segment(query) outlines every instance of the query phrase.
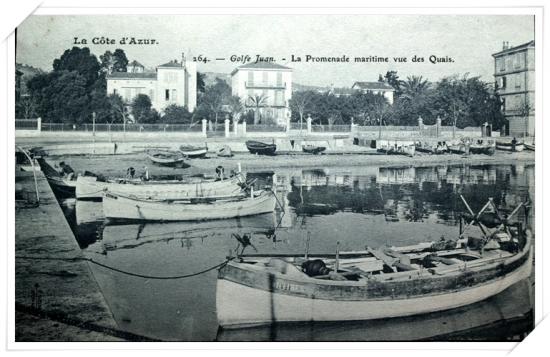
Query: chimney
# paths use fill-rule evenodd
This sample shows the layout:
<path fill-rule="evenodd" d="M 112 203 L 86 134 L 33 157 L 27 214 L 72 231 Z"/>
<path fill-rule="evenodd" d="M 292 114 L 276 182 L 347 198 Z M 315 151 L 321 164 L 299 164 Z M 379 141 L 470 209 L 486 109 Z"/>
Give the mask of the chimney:
<path fill-rule="evenodd" d="M 507 42 L 505 41 L 503 41 L 503 45 L 502 49 L 505 50 L 507 49 Z"/>

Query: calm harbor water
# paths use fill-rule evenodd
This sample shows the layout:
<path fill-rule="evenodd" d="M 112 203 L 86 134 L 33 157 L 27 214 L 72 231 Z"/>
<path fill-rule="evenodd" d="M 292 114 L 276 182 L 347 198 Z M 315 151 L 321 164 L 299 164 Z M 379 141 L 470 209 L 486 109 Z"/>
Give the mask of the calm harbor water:
<path fill-rule="evenodd" d="M 458 195 L 463 195 L 475 212 L 479 210 L 491 196 L 505 213 L 529 197 L 534 202 L 534 165 L 452 165 L 396 168 L 366 167 L 319 169 L 276 169 L 272 172 L 254 172 L 247 175 L 258 179 L 255 184 L 257 188 L 273 184 L 282 207 L 275 213 L 240 219 L 206 222 L 123 224 L 111 225 L 103 218 L 101 202 L 64 200 L 62 205 L 85 256 L 107 265 L 135 273 L 157 276 L 174 276 L 195 273 L 220 263 L 238 246 L 231 233 L 251 233 L 254 247 L 248 247 L 246 252 L 304 252 L 308 235 L 310 252 L 334 252 L 339 241 L 341 250 L 355 250 L 386 245 L 405 245 L 458 236 L 459 214 L 466 211 Z M 128 331 L 165 340 L 188 341 L 237 340 L 300 340 L 304 341 L 341 340 L 381 340 L 454 339 L 499 340 L 519 338 L 531 328 L 531 282 L 525 281 L 484 302 L 451 311 L 414 317 L 357 323 L 280 325 L 275 328 L 232 331 L 218 331 L 215 306 L 217 270 L 189 278 L 176 280 L 157 280 L 132 277 L 91 265 L 97 281 L 120 327 Z M 534 212 L 530 211 L 530 224 L 534 224 Z"/>

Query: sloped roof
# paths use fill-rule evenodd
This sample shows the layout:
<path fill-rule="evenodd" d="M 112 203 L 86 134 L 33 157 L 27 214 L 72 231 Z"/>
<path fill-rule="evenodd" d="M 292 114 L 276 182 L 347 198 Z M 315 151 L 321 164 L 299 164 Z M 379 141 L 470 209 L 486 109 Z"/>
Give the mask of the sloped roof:
<path fill-rule="evenodd" d="M 129 72 L 114 72 L 106 76 L 109 79 L 155 79 L 156 81 L 157 75 L 155 72 L 145 72 L 141 73 Z"/>
<path fill-rule="evenodd" d="M 535 41 L 533 40 L 528 42 L 514 47 L 508 48 L 499 52 L 493 54 L 492 56 L 497 56 L 502 55 L 509 52 L 513 52 L 519 50 L 530 47 L 535 47 Z"/>
<path fill-rule="evenodd" d="M 183 68 L 181 63 L 176 60 L 173 60 L 169 62 L 161 65 L 157 67 L 162 67 L 179 68 Z"/>
<path fill-rule="evenodd" d="M 251 62 L 240 66 L 234 69 L 231 73 L 232 75 L 238 71 L 240 69 L 254 69 L 275 70 L 293 70 L 289 67 L 288 67 L 272 62 L 264 62 L 260 61 L 262 62 Z"/>
<path fill-rule="evenodd" d="M 396 90 L 393 87 L 386 83 L 380 82 L 376 81 L 378 82 L 355 82 L 351 88 L 355 88 L 363 90 L 381 90 L 392 91 Z"/>

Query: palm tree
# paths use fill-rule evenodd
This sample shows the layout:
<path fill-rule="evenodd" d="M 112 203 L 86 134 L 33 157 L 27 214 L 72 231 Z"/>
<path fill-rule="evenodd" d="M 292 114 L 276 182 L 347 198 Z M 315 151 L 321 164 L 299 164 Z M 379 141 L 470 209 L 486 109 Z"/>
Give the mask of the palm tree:
<path fill-rule="evenodd" d="M 262 94 L 263 95 L 259 95 L 249 96 L 249 98 L 250 106 L 254 107 L 254 124 L 258 124 L 261 120 L 261 116 L 260 109 L 266 105 L 268 97 Z"/>
<path fill-rule="evenodd" d="M 228 106 L 231 112 L 233 119 L 233 121 L 234 125 L 238 124 L 240 118 L 244 111 L 244 106 L 239 96 L 231 96 L 228 100 Z"/>
<path fill-rule="evenodd" d="M 412 100 L 417 97 L 424 94 L 428 90 L 430 86 L 430 82 L 427 80 L 422 78 L 422 76 L 413 76 L 415 75 L 407 77 L 407 81 L 403 81 L 401 87 L 402 93 L 401 97 L 405 99 Z"/>

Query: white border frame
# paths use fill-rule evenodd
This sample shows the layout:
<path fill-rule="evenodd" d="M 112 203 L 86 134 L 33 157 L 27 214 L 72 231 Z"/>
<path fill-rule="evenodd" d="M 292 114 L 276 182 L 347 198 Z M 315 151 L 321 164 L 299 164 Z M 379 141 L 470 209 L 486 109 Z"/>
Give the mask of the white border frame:
<path fill-rule="evenodd" d="M 112 7 L 115 1 L 94 1 L 92 6 L 75 6 L 74 2 L 66 1 L 47 1 L 33 13 L 37 15 L 51 15 L 56 14 L 75 15 L 168 14 L 172 15 L 181 14 L 313 14 L 374 14 L 486 15 L 490 14 L 515 15 L 535 15 L 536 69 L 536 132 L 543 133 L 543 84 L 547 83 L 548 73 L 543 73 L 543 57 L 548 57 L 546 48 L 543 44 L 543 31 L 548 31 L 543 22 L 543 1 L 535 1 L 541 5 L 528 7 L 518 5 L 519 1 L 504 0 L 490 4 L 484 1 L 453 2 L 469 6 L 441 7 L 441 2 L 431 1 L 416 1 L 415 5 L 435 7 L 410 7 L 410 3 L 403 1 L 391 1 L 392 6 L 404 6 L 399 8 L 383 7 L 377 8 L 356 7 L 296 7 L 296 1 L 280 0 L 280 4 L 287 7 L 254 7 L 259 3 L 252 1 L 243 1 L 232 7 L 225 7 L 225 3 L 207 0 L 201 1 L 201 7 L 177 7 L 179 3 L 163 1 L 154 2 L 157 7 L 151 7 L 149 2 L 136 0 Z M 198 342 L 172 343 L 125 343 L 121 344 L 103 343 L 30 343 L 14 342 L 14 308 L 14 278 L 14 203 L 13 160 L 6 160 L 7 175 L 6 182 L 7 191 L 6 224 L 7 229 L 6 250 L 7 271 L 2 277 L 6 277 L 9 293 L 5 307 L 7 314 L 6 339 L 6 348 L 10 350 L 46 350 L 59 354 L 63 350 L 99 349 L 132 350 L 160 350 L 167 351 L 175 349 L 196 350 L 226 350 L 255 352 L 253 350 L 275 350 L 279 351 L 298 350 L 317 350 L 329 353 L 334 350 L 344 350 L 348 353 L 364 350 L 389 350 L 398 351 L 409 350 L 408 355 L 425 355 L 429 351 L 440 354 L 445 350 L 446 356 L 481 351 L 485 354 L 503 355 L 514 347 L 517 343 L 490 343 L 480 342 L 470 343 L 456 342 L 441 343 L 435 342 L 425 343 L 411 342 L 399 343 L 365 342 L 349 343 L 216 343 Z M 548 297 L 544 292 L 542 277 L 547 276 L 548 264 L 544 264 L 543 256 L 550 257 L 546 253 L 548 244 L 544 244 L 542 237 L 543 227 L 542 157 L 544 149 L 541 133 L 536 138 L 536 197 L 535 208 L 537 217 L 535 233 L 536 245 L 535 321 L 538 325 L 547 313 L 543 299 Z M 2 62 L 6 61 L 7 74 L 0 69 L 2 81 L 5 85 L 0 92 L 2 107 L 7 109 L 6 156 L 2 147 L 2 159 L 12 157 L 15 143 L 14 124 L 9 118 L 14 117 L 14 104 L 15 41 L 13 33 L 4 44 L 6 58 L 2 58 Z M 350 5 L 346 1 L 339 1 L 340 6 Z M 390 1 L 383 2 L 389 5 Z"/>

